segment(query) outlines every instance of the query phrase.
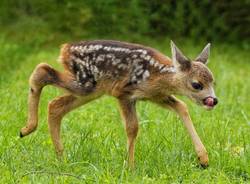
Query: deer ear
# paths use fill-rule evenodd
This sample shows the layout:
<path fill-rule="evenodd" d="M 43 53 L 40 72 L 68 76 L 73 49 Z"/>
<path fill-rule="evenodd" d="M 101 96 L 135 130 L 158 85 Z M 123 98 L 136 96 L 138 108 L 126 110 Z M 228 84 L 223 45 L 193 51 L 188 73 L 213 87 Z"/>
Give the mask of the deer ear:
<path fill-rule="evenodd" d="M 207 64 L 208 63 L 208 59 L 210 52 L 210 48 L 211 44 L 209 43 L 208 43 L 199 55 L 195 60 L 195 61 L 200 62 L 204 63 L 202 64 Z"/>
<path fill-rule="evenodd" d="M 174 42 L 171 39 L 171 44 L 172 60 L 174 65 L 176 69 L 184 71 L 184 70 L 188 70 L 191 66 L 191 63 L 189 59 L 184 56 L 182 52 L 178 49 Z"/>

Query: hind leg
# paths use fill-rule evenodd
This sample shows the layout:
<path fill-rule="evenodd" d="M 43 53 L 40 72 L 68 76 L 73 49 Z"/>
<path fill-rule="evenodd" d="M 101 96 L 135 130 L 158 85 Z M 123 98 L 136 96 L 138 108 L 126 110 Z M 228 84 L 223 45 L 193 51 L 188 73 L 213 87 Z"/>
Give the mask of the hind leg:
<path fill-rule="evenodd" d="M 25 136 L 29 134 L 34 131 L 37 127 L 38 121 L 38 109 L 40 96 L 42 89 L 45 85 L 49 83 L 50 79 L 51 81 L 53 80 L 49 78 L 49 75 L 47 71 L 49 67 L 50 66 L 44 63 L 42 63 L 38 65 L 37 66 L 31 75 L 29 80 L 30 88 L 28 99 L 28 116 L 27 125 L 21 129 L 20 136 L 21 137 Z"/>
<path fill-rule="evenodd" d="M 98 97 L 93 95 L 95 94 L 83 97 L 76 97 L 72 95 L 67 95 L 59 97 L 51 101 L 48 106 L 48 123 L 49 129 L 51 136 L 56 152 L 58 156 L 61 156 L 63 152 L 63 146 L 60 139 L 60 127 L 62 118 L 69 112 L 78 107 Z"/>
<path fill-rule="evenodd" d="M 79 105 L 80 105 L 79 100 L 75 97 L 71 95 L 67 95 L 69 96 L 65 96 L 59 97 L 50 102 L 48 106 L 48 121 L 49 131 L 51 135 L 51 138 L 55 148 L 57 154 L 60 155 L 62 154 L 63 150 L 63 146 L 60 139 L 60 129 L 61 121 L 64 115 L 71 110 Z"/>
<path fill-rule="evenodd" d="M 40 95 L 43 88 L 45 86 L 50 84 L 59 87 L 66 89 L 71 92 L 74 93 L 79 94 L 81 90 L 76 84 L 73 80 L 74 79 L 72 75 L 68 73 L 61 73 L 57 71 L 45 63 L 42 63 L 38 65 L 37 66 L 31 75 L 29 80 L 30 88 L 28 100 L 28 118 L 26 126 L 21 129 L 20 136 L 21 137 L 22 137 L 27 135 L 36 130 L 38 123 L 38 110 Z"/>

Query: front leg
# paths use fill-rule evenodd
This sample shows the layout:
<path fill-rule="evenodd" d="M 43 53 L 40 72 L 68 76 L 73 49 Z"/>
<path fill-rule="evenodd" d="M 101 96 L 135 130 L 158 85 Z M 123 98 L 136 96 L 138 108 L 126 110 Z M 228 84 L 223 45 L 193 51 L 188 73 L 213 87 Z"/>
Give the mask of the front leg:
<path fill-rule="evenodd" d="M 202 167 L 204 167 L 208 166 L 208 163 L 209 161 L 207 152 L 196 131 L 189 114 L 187 106 L 184 102 L 180 100 L 173 96 L 169 96 L 164 99 L 160 101 L 157 101 L 157 103 L 164 107 L 169 108 L 175 111 L 180 117 L 184 123 L 185 126 L 189 134 L 190 135 L 194 146 L 200 163 Z"/>
<path fill-rule="evenodd" d="M 134 168 L 134 157 L 135 141 L 138 131 L 138 122 L 136 112 L 136 108 L 135 106 L 136 102 L 126 98 L 120 98 L 119 100 L 120 112 L 125 124 L 125 127 L 127 135 L 127 141 L 128 157 L 129 168 Z"/>

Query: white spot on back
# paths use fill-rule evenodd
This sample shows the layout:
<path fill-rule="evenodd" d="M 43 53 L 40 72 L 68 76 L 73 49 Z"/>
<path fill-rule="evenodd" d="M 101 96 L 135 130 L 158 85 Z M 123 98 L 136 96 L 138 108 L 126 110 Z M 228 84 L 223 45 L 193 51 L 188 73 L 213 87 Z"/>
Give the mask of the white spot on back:
<path fill-rule="evenodd" d="M 149 62 L 151 66 L 153 66 L 155 62 L 156 61 L 152 58 Z"/>
<path fill-rule="evenodd" d="M 143 80 L 147 79 L 150 75 L 149 71 L 148 70 L 144 70 L 146 71 L 143 73 Z"/>

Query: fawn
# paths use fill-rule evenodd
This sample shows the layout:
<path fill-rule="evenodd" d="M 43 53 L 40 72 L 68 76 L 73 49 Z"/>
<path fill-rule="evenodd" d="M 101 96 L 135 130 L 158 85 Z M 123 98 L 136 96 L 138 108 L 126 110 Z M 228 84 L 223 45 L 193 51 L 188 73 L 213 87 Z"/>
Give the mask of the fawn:
<path fill-rule="evenodd" d="M 125 124 L 125 128 L 127 135 L 128 161 L 130 166 L 134 167 L 134 157 L 135 141 L 138 131 L 138 121 L 136 113 L 136 104 L 137 100 L 148 100 L 168 109 L 175 111 L 183 121 L 186 128 L 192 139 L 199 161 L 202 166 L 208 166 L 208 157 L 207 152 L 196 131 L 190 118 L 186 104 L 174 96 L 175 94 L 187 96 L 198 104 L 208 109 L 212 109 L 218 102 L 213 89 L 213 76 L 210 70 L 206 67 L 210 50 L 210 43 L 205 47 L 196 59 L 191 60 L 184 56 L 174 43 L 171 41 L 172 60 L 158 51 L 152 48 L 137 44 L 108 40 L 98 40 L 94 41 L 86 41 L 75 43 L 67 43 L 62 46 L 59 59 L 66 71 L 60 72 L 45 63 L 38 64 L 29 79 L 30 88 L 28 100 L 28 118 L 27 125 L 21 129 L 20 136 L 23 137 L 31 133 L 37 128 L 38 122 L 38 108 L 40 95 L 43 87 L 47 85 L 52 85 L 64 89 L 67 93 L 63 96 L 58 97 L 49 103 L 48 108 L 48 126 L 55 149 L 58 156 L 62 155 L 63 151 L 63 146 L 60 139 L 60 127 L 63 116 L 72 110 L 105 94 L 116 97 L 119 103 L 121 114 Z"/>

